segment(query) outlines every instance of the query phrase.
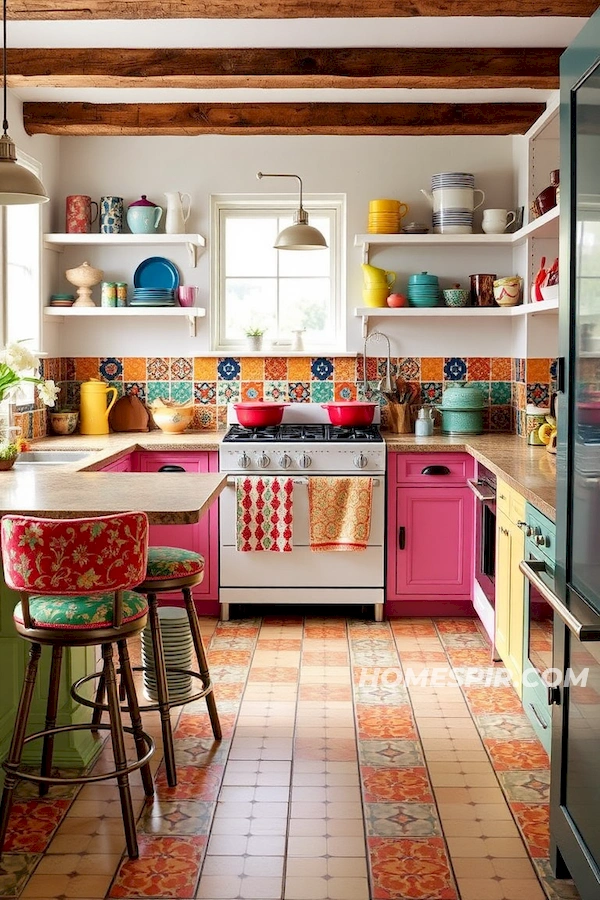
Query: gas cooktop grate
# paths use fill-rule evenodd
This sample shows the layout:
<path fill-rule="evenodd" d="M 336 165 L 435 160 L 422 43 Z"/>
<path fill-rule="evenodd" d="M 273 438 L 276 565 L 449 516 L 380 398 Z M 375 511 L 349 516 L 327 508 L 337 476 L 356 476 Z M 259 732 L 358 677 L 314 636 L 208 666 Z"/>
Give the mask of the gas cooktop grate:
<path fill-rule="evenodd" d="M 383 442 L 378 426 L 374 425 L 350 428 L 325 424 L 282 424 L 284 425 L 253 428 L 248 428 L 238 425 L 232 425 L 224 438 L 224 442 L 271 442 L 275 441 L 288 442 Z"/>

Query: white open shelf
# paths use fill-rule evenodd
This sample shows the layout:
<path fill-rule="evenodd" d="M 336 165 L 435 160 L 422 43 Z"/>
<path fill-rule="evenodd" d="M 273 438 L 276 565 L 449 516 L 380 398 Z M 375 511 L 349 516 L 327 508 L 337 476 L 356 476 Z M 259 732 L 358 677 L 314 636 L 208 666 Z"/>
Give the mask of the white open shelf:
<path fill-rule="evenodd" d="M 557 205 L 547 213 L 532 221 L 516 232 L 500 234 L 401 234 L 355 234 L 354 245 L 363 249 L 363 262 L 368 263 L 370 250 L 378 247 L 401 246 L 411 247 L 460 246 L 481 247 L 497 246 L 514 247 L 533 237 L 548 238 L 559 238 L 559 208 Z"/>
<path fill-rule="evenodd" d="M 444 306 L 420 308 L 411 307 L 397 308 L 359 307 L 355 308 L 355 316 L 362 318 L 363 338 L 368 332 L 369 318 L 393 318 L 402 319 L 435 317 L 456 318 L 476 318 L 480 321 L 492 318 L 501 318 L 558 313 L 558 300 L 546 300 L 541 302 L 522 304 L 517 306 L 500 308 L 496 307 L 485 308 L 479 307 L 448 307 Z"/>
<path fill-rule="evenodd" d="M 183 245 L 187 247 L 190 258 L 190 266 L 196 267 L 199 253 L 206 245 L 206 239 L 201 234 L 103 234 L 99 233 L 77 234 L 48 233 L 44 235 L 44 248 L 60 251 L 67 246 L 109 246 L 113 247 L 142 246 L 158 247 Z"/>
<path fill-rule="evenodd" d="M 44 316 L 55 318 L 60 322 L 66 322 L 69 318 L 84 317 L 96 317 L 109 318 L 116 322 L 123 317 L 151 317 L 188 318 L 190 334 L 194 338 L 197 333 L 197 320 L 206 316 L 206 309 L 197 307 L 101 307 L 45 307 Z"/>

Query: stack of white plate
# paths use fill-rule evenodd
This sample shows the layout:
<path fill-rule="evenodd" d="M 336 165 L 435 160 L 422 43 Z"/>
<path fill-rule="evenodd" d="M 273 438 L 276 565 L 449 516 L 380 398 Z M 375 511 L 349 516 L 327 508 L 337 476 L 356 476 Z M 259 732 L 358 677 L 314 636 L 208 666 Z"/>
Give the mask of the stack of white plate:
<path fill-rule="evenodd" d="M 158 611 L 166 668 L 173 667 L 190 670 L 192 666 L 193 644 L 187 616 L 185 609 L 174 607 L 160 607 Z M 154 701 L 158 699 L 151 630 L 149 623 L 142 633 L 142 663 L 144 667 L 143 684 L 143 693 L 146 698 Z M 193 694 L 191 676 L 167 671 L 167 681 L 170 700 L 184 701 Z"/>

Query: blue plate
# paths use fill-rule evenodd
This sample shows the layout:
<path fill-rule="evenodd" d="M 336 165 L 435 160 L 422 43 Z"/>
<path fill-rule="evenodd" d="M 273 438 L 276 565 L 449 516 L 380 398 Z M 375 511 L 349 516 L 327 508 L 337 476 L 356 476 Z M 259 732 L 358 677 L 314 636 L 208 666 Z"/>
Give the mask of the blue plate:
<path fill-rule="evenodd" d="M 155 289 L 160 288 L 168 290 L 174 290 L 180 285 L 180 278 L 179 273 L 175 265 L 168 259 L 161 257 L 150 257 L 141 262 L 135 271 L 133 278 L 133 283 L 135 288 L 146 288 Z"/>

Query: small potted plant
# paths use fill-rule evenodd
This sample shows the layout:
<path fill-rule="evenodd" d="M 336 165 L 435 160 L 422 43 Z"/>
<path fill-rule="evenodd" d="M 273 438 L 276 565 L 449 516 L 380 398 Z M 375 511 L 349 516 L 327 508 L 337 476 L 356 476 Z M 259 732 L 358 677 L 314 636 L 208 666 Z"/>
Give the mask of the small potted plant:
<path fill-rule="evenodd" d="M 251 326 L 246 328 L 245 332 L 248 342 L 249 349 L 255 351 L 260 351 L 262 347 L 263 336 L 266 329 L 259 327 Z"/>
<path fill-rule="evenodd" d="M 19 453 L 19 448 L 17 444 L 13 442 L 0 443 L 0 471 L 4 470 L 8 470 L 12 468 Z"/>

